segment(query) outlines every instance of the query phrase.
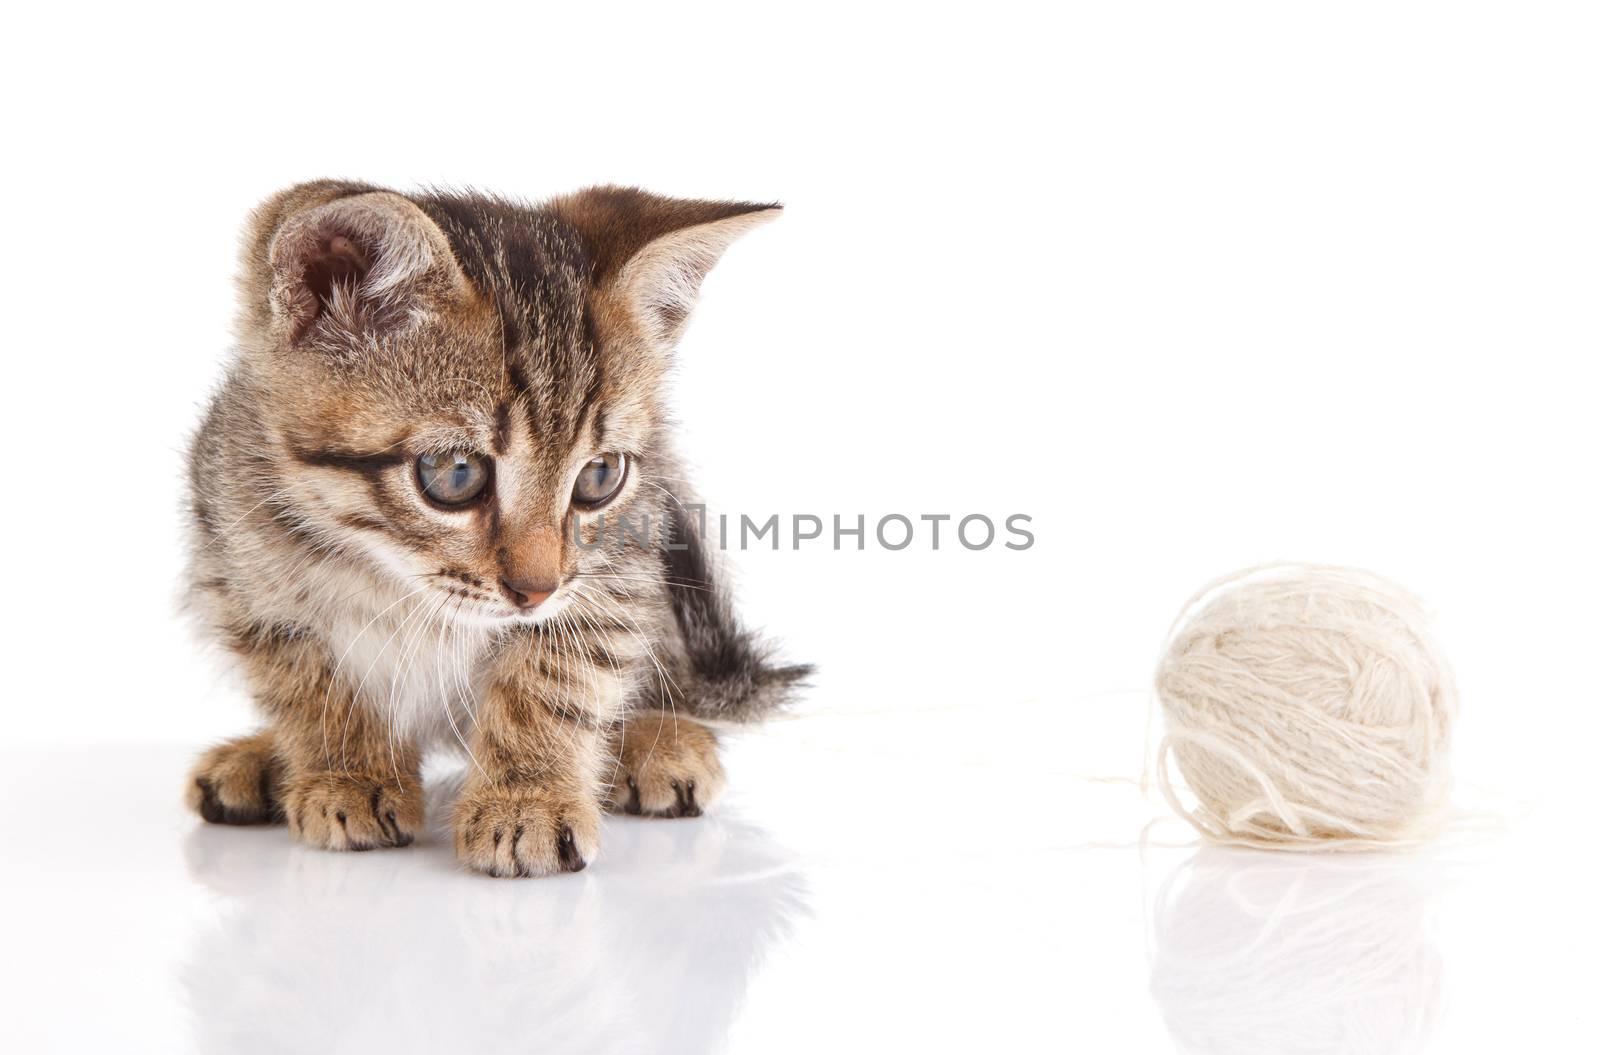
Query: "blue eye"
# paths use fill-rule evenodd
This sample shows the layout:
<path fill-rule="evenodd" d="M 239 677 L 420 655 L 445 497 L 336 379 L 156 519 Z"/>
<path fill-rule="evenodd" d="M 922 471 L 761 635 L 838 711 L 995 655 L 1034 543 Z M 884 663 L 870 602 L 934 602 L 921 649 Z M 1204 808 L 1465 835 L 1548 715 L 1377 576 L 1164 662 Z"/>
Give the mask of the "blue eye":
<path fill-rule="evenodd" d="M 580 472 L 573 490 L 573 504 L 592 508 L 603 504 L 615 496 L 625 479 L 627 464 L 624 454 L 617 453 L 597 456 L 589 461 Z"/>
<path fill-rule="evenodd" d="M 417 477 L 424 494 L 435 502 L 445 505 L 462 505 L 478 497 L 484 490 L 489 478 L 490 461 L 478 455 L 464 452 L 454 452 L 441 454 L 423 454 L 417 460 Z"/>

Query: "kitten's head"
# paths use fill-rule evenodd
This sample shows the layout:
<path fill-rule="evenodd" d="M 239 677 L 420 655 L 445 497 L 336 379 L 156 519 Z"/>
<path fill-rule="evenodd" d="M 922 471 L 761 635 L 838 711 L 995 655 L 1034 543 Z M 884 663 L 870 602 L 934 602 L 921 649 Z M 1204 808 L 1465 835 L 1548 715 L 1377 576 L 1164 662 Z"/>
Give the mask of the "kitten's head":
<path fill-rule="evenodd" d="M 469 195 L 406 196 L 361 185 L 326 182 L 293 187 L 260 207 L 247 234 L 241 285 L 242 366 L 271 448 L 261 453 L 295 531 L 319 545 L 358 555 L 402 587 L 437 597 L 443 614 L 480 622 L 538 621 L 560 610 L 583 577 L 627 576 L 617 520 L 658 509 L 663 493 L 651 479 L 661 447 L 663 377 L 705 275 L 734 238 L 778 213 L 778 206 L 666 199 L 627 188 L 595 188 L 534 207 Z"/>

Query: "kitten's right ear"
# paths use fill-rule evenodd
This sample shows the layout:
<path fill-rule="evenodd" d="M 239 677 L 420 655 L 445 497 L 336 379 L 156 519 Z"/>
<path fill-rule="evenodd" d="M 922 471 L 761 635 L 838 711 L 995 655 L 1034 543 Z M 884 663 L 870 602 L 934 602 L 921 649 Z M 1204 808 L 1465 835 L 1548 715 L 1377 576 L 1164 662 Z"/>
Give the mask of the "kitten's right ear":
<path fill-rule="evenodd" d="M 244 292 L 266 310 L 259 320 L 294 344 L 345 345 L 401 328 L 466 288 L 466 282 L 442 231 L 422 210 L 401 195 L 351 184 L 321 183 L 298 186 L 269 201 L 257 212 L 253 255 L 258 277 Z"/>
<path fill-rule="evenodd" d="M 702 282 L 726 249 L 745 232 L 776 217 L 782 211 L 778 204 L 665 198 L 630 187 L 599 186 L 552 200 L 550 208 L 580 233 L 592 258 L 594 284 L 623 308 L 649 343 L 668 349 L 680 338 Z"/>

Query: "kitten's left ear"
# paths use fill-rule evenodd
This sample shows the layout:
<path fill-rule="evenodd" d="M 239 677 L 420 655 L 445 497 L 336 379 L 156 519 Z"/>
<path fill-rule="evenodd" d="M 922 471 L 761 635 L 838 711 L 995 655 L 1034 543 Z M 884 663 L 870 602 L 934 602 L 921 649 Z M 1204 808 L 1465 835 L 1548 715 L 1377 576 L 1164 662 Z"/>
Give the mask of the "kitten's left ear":
<path fill-rule="evenodd" d="M 704 278 L 730 244 L 750 230 L 777 217 L 783 208 L 777 204 L 671 199 L 632 188 L 607 186 L 589 189 L 551 202 L 551 210 L 580 231 L 593 259 L 595 285 L 629 311 L 645 338 L 660 347 L 669 347 L 680 338 Z"/>
<path fill-rule="evenodd" d="M 345 344 L 387 333 L 463 294 L 467 284 L 443 232 L 417 205 L 400 195 L 382 190 L 337 196 L 291 213 L 278 224 L 265 248 L 270 274 L 269 305 L 296 345 L 313 338 L 319 343 Z"/>

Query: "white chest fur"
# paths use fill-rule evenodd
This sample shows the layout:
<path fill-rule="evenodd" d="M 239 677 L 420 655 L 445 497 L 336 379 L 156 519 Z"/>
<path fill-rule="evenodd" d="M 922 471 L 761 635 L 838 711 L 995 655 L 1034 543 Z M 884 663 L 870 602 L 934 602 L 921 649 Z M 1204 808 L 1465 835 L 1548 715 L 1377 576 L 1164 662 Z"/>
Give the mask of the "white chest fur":
<path fill-rule="evenodd" d="M 436 618 L 438 602 L 418 596 L 375 611 L 356 609 L 335 616 L 326 630 L 335 661 L 335 678 L 353 690 L 364 703 L 389 721 L 394 736 L 426 743 L 469 736 L 482 689 L 481 671 L 490 636 L 487 632 Z"/>

